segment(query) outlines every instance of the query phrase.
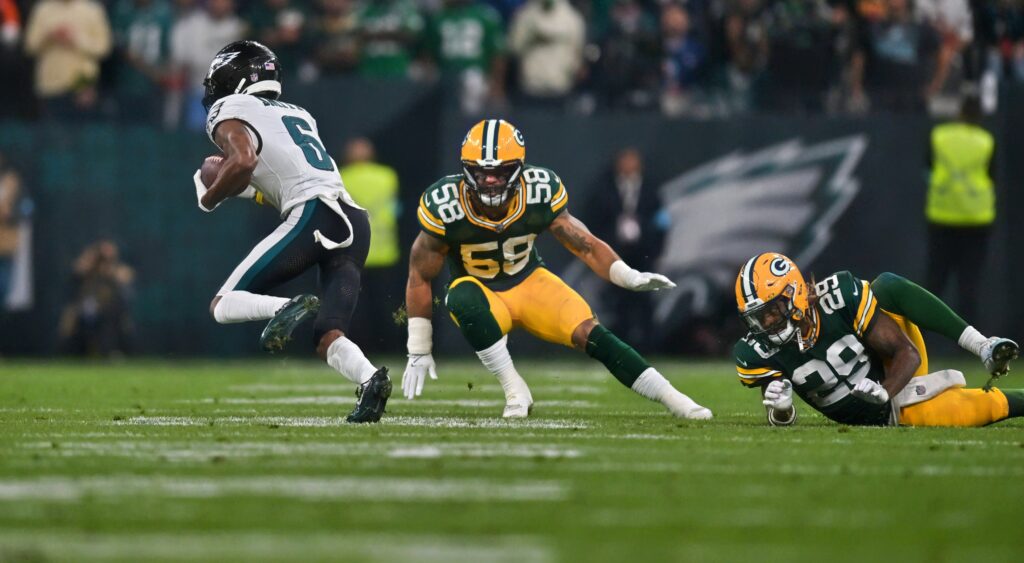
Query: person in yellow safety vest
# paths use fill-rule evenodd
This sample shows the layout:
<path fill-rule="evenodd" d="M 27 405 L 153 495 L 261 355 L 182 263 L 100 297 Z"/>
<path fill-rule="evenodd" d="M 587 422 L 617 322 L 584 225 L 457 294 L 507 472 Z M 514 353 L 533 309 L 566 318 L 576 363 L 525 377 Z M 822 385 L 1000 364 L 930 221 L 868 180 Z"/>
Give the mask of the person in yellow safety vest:
<path fill-rule="evenodd" d="M 977 318 L 976 307 L 979 285 L 992 225 L 996 216 L 994 184 L 991 175 L 995 146 L 993 136 L 980 125 L 982 114 L 978 96 L 970 95 L 963 100 L 959 119 L 932 128 L 929 149 L 930 178 L 926 204 L 926 214 L 929 230 L 927 284 L 938 295 L 954 277 L 958 290 L 958 306 L 966 318 Z"/>
<path fill-rule="evenodd" d="M 363 348 L 368 351 L 382 351 L 387 349 L 387 344 L 402 339 L 405 332 L 393 321 L 393 313 L 404 301 L 404 277 L 397 269 L 401 256 L 399 244 L 398 219 L 400 214 L 399 179 L 395 169 L 377 162 L 373 143 L 365 138 L 357 138 L 347 142 L 342 165 L 339 171 L 346 189 L 356 202 L 369 212 L 371 235 L 369 251 L 362 276 L 360 304 L 355 313 L 352 323 L 363 337 Z"/>

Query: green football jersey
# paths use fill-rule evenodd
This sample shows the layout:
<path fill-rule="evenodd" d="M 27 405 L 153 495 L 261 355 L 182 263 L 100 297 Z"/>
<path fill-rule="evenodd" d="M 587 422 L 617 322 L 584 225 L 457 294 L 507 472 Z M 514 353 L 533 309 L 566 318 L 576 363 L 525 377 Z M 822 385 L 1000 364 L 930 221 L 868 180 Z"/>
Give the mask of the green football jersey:
<path fill-rule="evenodd" d="M 420 228 L 426 233 L 442 240 L 449 246 L 448 261 L 452 279 L 472 275 L 493 291 L 503 291 L 515 286 L 543 263 L 534 245 L 535 240 L 567 206 L 568 200 L 566 189 L 557 175 L 548 169 L 527 164 L 520 177 L 519 186 L 512 198 L 507 216 L 499 221 L 493 221 L 476 213 L 470 203 L 469 189 L 460 175 L 447 176 L 437 181 L 424 192 L 417 212 Z"/>
<path fill-rule="evenodd" d="M 360 55 L 359 72 L 365 76 L 382 77 L 405 77 L 415 54 L 414 50 L 424 29 L 425 23 L 414 2 L 407 0 L 394 0 L 383 2 L 367 2 L 359 11 L 357 16 L 365 35 Z"/>
<path fill-rule="evenodd" d="M 805 352 L 800 351 L 797 343 L 793 341 L 780 347 L 768 347 L 748 335 L 739 341 L 734 348 L 737 372 L 742 382 L 749 387 L 760 387 L 778 376 L 791 380 L 795 391 L 804 401 L 833 421 L 855 425 L 889 425 L 894 418 L 891 403 L 873 404 L 853 396 L 850 390 L 864 378 L 879 382 L 884 379 L 884 367 L 880 360 L 864 343 L 864 336 L 870 328 L 878 307 L 869 283 L 858 279 L 849 272 L 843 271 L 824 279 L 814 287 L 819 298 L 816 305 L 818 319 L 817 336 L 814 346 Z"/>
<path fill-rule="evenodd" d="M 472 68 L 488 71 L 493 61 L 504 49 L 503 31 L 500 16 L 492 7 L 482 4 L 469 3 L 445 7 L 432 18 L 426 34 L 426 47 L 443 73 L 463 71 Z"/>

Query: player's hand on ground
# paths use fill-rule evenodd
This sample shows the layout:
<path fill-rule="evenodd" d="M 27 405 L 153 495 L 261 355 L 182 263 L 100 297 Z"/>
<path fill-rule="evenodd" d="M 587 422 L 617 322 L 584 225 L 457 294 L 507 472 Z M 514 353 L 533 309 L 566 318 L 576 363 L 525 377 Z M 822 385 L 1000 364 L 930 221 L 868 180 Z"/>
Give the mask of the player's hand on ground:
<path fill-rule="evenodd" d="M 766 406 L 779 411 L 787 411 L 791 409 L 793 405 L 793 401 L 792 396 L 793 392 L 792 383 L 788 380 L 777 380 L 772 381 L 765 389 L 764 396 L 762 403 Z"/>
<path fill-rule="evenodd" d="M 881 404 L 887 402 L 889 398 L 888 392 L 878 383 L 872 380 L 866 378 L 857 383 L 852 390 L 852 395 L 870 403 L 877 404 Z"/>
<path fill-rule="evenodd" d="M 403 395 L 410 400 L 417 396 L 421 395 L 427 375 L 432 379 L 437 380 L 436 366 L 431 354 L 410 354 L 408 361 L 402 380 Z"/>

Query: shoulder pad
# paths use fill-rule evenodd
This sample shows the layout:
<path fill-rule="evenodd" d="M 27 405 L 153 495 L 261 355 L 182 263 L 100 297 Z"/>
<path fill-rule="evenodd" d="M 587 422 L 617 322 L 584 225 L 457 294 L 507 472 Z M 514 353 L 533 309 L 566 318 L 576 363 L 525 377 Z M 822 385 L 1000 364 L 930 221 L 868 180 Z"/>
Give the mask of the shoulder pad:
<path fill-rule="evenodd" d="M 526 165 L 522 174 L 522 178 L 526 191 L 528 204 L 545 204 L 551 207 L 551 213 L 558 213 L 566 207 L 568 202 L 568 195 L 565 187 L 559 176 L 553 171 L 547 168 L 531 165 Z"/>
<path fill-rule="evenodd" d="M 815 287 L 815 291 L 818 297 L 818 306 L 823 314 L 840 316 L 851 326 L 858 337 L 862 336 L 869 326 L 877 308 L 877 302 L 868 282 L 858 279 L 848 271 L 841 271 L 817 283 Z"/>
<path fill-rule="evenodd" d="M 255 109 L 263 107 L 258 99 L 253 96 L 244 94 L 233 94 L 220 99 L 211 106 L 207 119 L 207 133 L 211 140 L 213 140 L 213 133 L 217 124 L 229 119 L 240 119 L 247 122 L 246 117 Z"/>
<path fill-rule="evenodd" d="M 420 199 L 417 211 L 417 217 L 421 229 L 433 235 L 442 237 L 446 235 L 448 225 L 465 217 L 465 212 L 462 208 L 459 196 L 459 187 L 462 177 L 458 175 L 450 175 L 442 178 L 426 189 Z"/>

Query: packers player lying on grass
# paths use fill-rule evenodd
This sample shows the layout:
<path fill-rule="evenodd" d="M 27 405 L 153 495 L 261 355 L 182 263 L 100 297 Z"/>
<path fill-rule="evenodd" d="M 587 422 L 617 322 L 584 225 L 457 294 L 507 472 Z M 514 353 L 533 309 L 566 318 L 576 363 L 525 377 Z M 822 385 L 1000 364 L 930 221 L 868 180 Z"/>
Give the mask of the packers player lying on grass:
<path fill-rule="evenodd" d="M 795 263 L 781 254 L 765 253 L 753 257 L 741 268 L 736 285 L 737 307 L 750 332 L 734 346 L 738 374 L 744 385 L 761 388 L 770 425 L 790 425 L 796 421 L 793 392 L 829 419 L 850 425 L 982 426 L 1011 417 L 1024 416 L 1024 390 L 1002 390 L 991 387 L 992 381 L 1008 372 L 1008 363 L 1019 355 L 1017 343 L 1004 338 L 983 336 L 928 291 L 899 276 L 887 272 L 869 284 L 844 270 L 808 287 Z M 983 389 L 966 389 L 963 374 L 950 369 L 930 373 L 924 341 L 919 327 L 945 336 L 980 357 L 992 377 Z"/>
<path fill-rule="evenodd" d="M 680 392 L 632 348 L 598 323 L 585 300 L 545 267 L 534 246 L 535 239 L 546 230 L 601 277 L 634 292 L 675 287 L 671 281 L 658 274 L 640 272 L 627 266 L 607 244 L 592 235 L 582 223 L 569 214 L 567 190 L 552 170 L 525 164 L 525 143 L 520 131 L 506 121 L 493 119 L 478 122 L 466 135 L 461 151 L 463 174 L 443 177 L 424 192 L 417 212 L 421 231 L 412 248 L 406 300 L 409 318 L 408 363 L 402 382 L 405 395 L 410 400 L 421 393 L 426 376 L 436 378 L 432 349 L 432 281 L 441 271 L 447 256 L 452 277 L 445 300 L 452 317 L 486 368 L 498 378 L 506 396 L 505 417 L 528 417 L 534 402 L 528 386 L 516 370 L 506 346 L 507 332 L 519 326 L 543 340 L 580 349 L 603 364 L 620 382 L 646 398 L 662 403 L 675 417 L 709 419 L 713 414 Z"/>

